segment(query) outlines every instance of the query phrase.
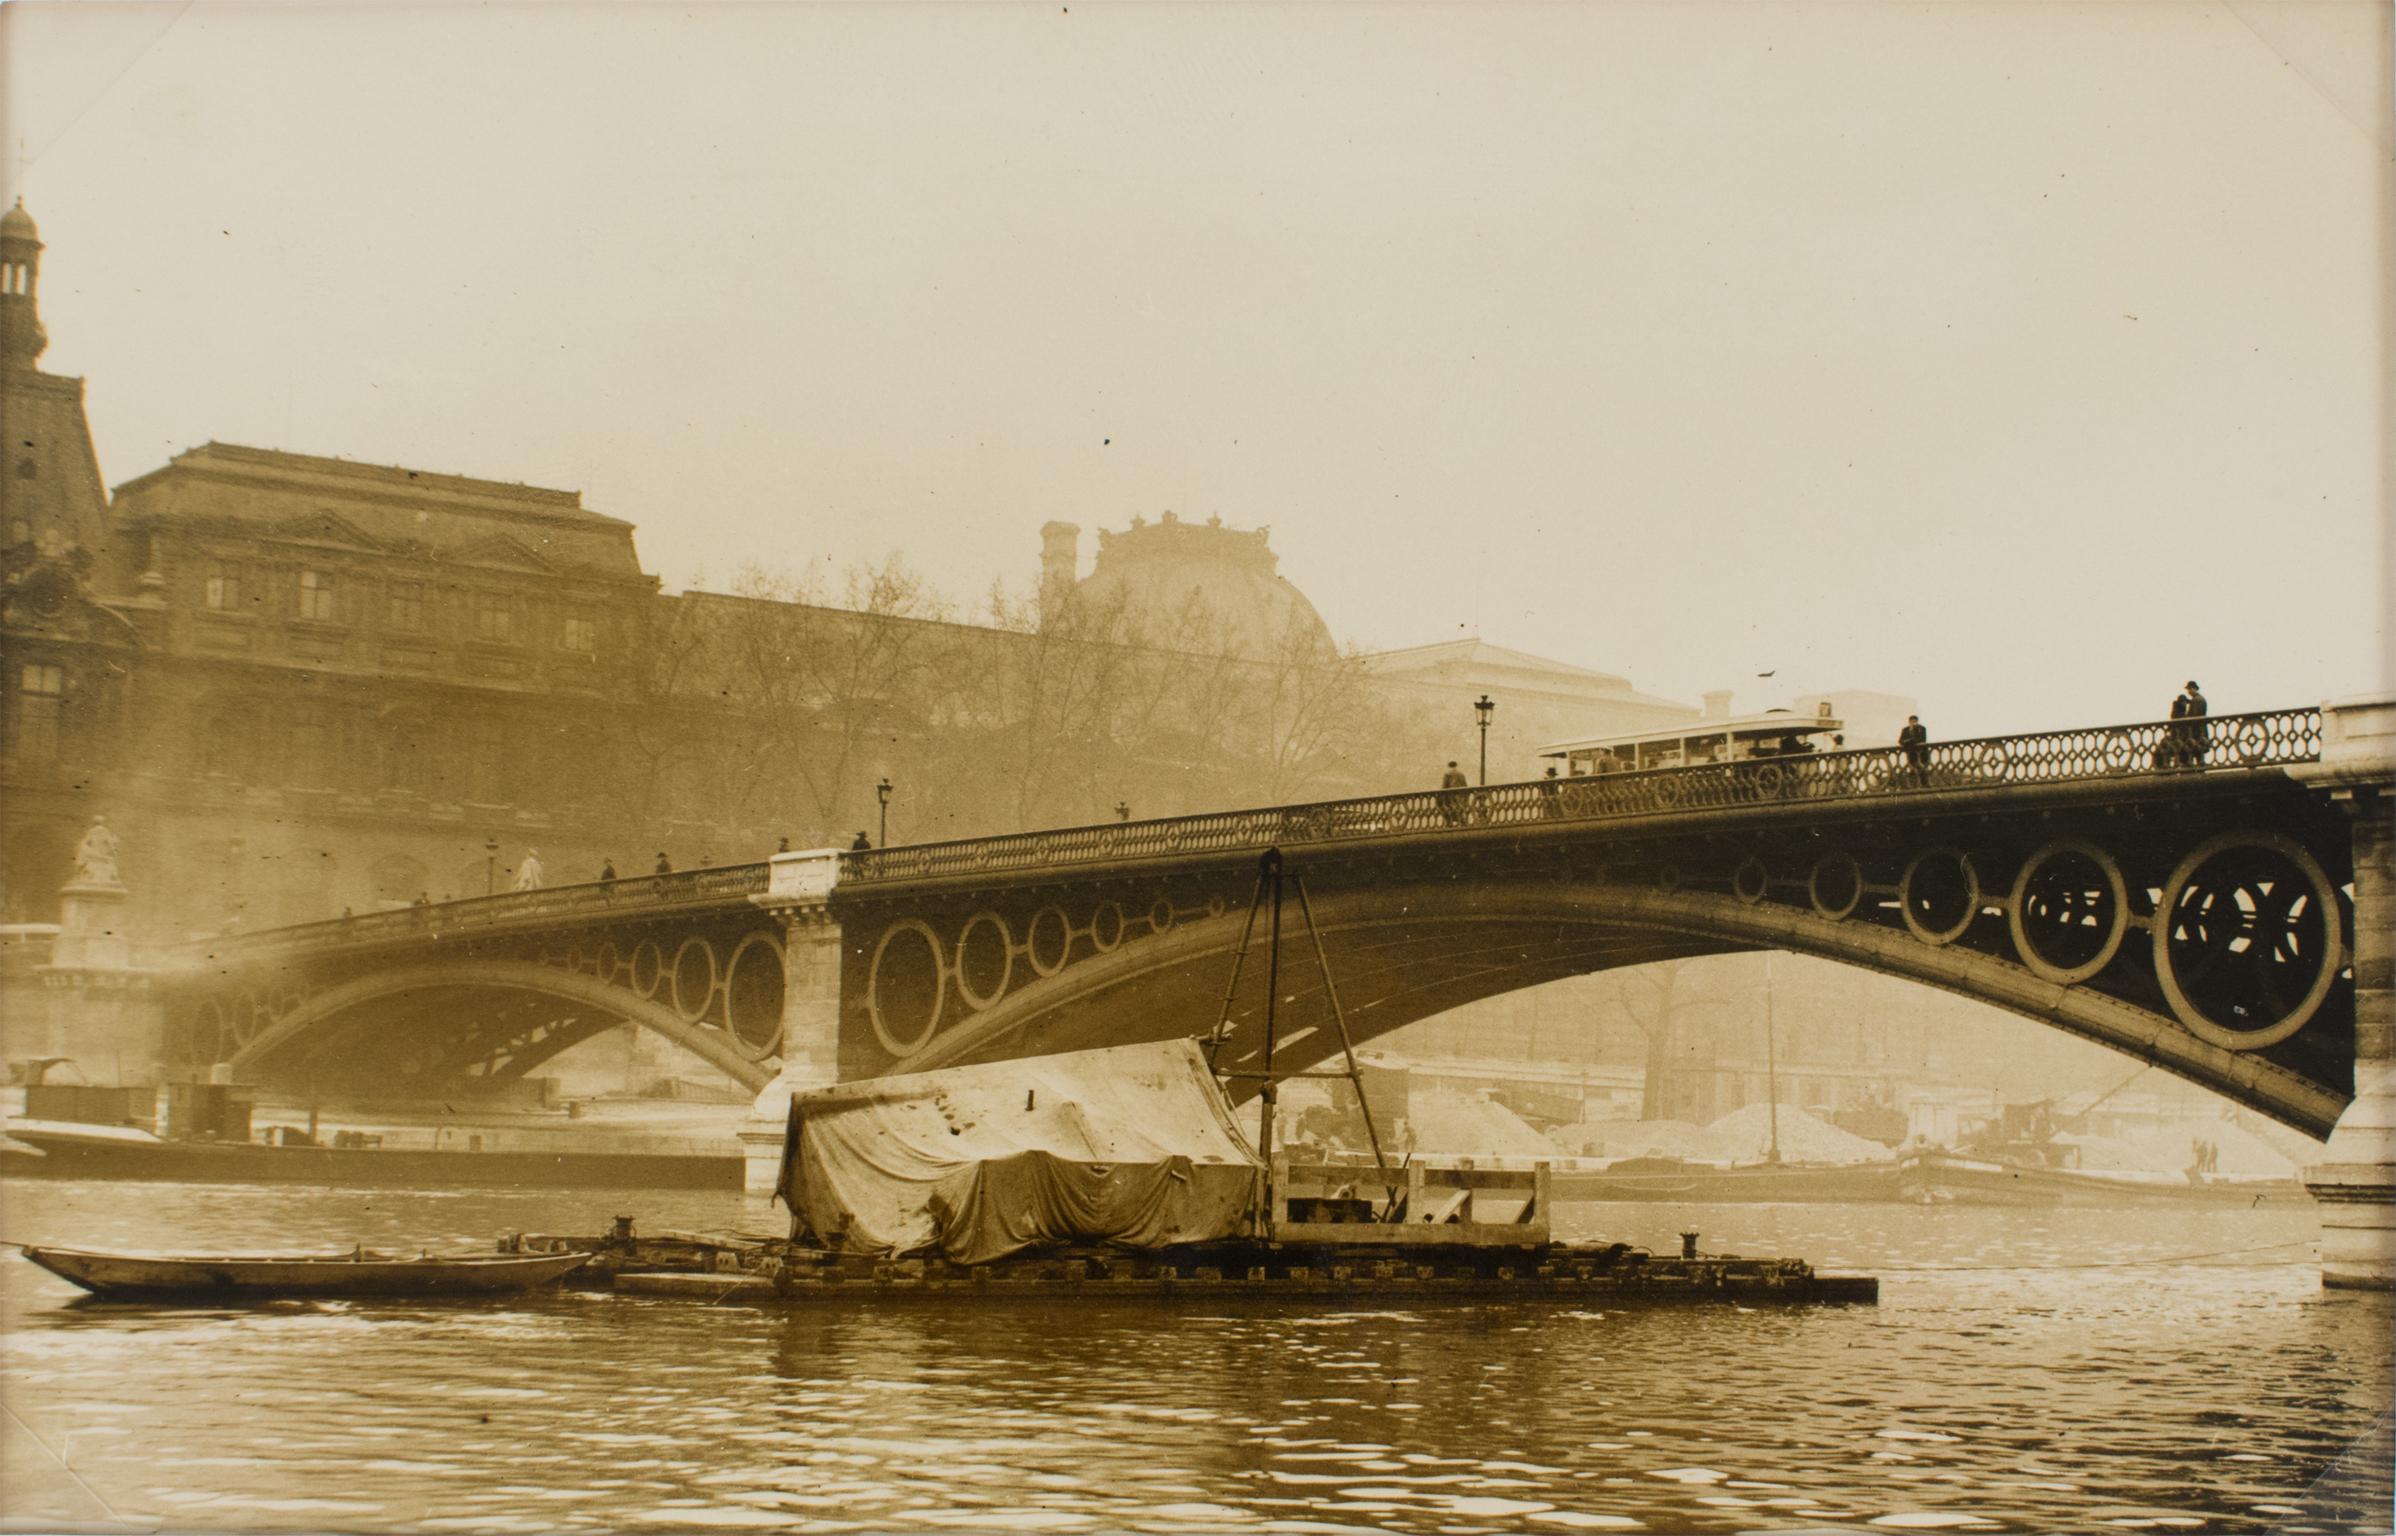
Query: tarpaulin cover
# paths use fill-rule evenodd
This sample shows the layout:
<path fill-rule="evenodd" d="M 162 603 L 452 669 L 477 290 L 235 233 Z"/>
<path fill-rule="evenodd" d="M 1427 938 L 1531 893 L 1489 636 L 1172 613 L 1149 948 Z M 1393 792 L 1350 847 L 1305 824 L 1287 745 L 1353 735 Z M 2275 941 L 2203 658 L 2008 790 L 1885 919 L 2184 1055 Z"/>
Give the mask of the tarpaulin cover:
<path fill-rule="evenodd" d="M 856 1253 L 936 1252 L 961 1263 L 985 1263 L 1042 1242 L 1101 1241 L 1146 1248 L 1239 1235 L 1247 1229 L 1259 1163 L 1235 1124 L 1195 1042 L 1179 1040 L 860 1081 L 795 1095 L 780 1192 L 819 1237 Z"/>

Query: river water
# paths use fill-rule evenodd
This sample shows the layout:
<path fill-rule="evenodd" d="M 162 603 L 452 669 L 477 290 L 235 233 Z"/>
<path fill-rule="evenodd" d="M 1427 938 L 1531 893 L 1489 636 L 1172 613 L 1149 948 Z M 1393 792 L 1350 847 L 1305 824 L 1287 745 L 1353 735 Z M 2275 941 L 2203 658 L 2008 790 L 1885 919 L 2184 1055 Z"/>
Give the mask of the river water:
<path fill-rule="evenodd" d="M 1823 1269 L 1883 1275 L 1877 1308 L 1602 1310 L 1529 1303 L 1396 1311 L 1263 1304 L 793 1313 L 577 1293 L 492 1304 L 317 1303 L 216 1310 L 99 1305 L 13 1256 L 0 1261 L 1 1518 L 10 1529 L 481 1531 L 776 1529 L 1222 1532 L 1897 1529 L 2388 1530 L 2391 1301 L 2320 1290 L 2309 1208 L 2211 1212 L 1652 1205 L 1572 1207 L 1568 1226 L 1670 1251 L 1683 1224 L 1701 1229 L 1705 1250 L 1801 1256 Z M 599 1232 L 620 1211 L 653 1228 L 772 1228 L 774 1216 L 739 1197 L 641 1192 L 389 1192 L 27 1181 L 0 1184 L 0 1238 L 97 1246 L 485 1248 L 500 1231 Z"/>

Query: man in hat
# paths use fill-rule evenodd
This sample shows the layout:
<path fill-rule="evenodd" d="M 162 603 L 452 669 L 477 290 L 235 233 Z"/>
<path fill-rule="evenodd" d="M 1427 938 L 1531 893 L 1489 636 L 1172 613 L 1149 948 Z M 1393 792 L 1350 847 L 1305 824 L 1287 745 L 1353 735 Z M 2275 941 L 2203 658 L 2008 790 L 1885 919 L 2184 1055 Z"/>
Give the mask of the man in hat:
<path fill-rule="evenodd" d="M 1451 759 L 1447 764 L 1441 783 L 1443 820 L 1450 825 L 1459 824 L 1463 819 L 1464 809 L 1458 792 L 1468 788 L 1468 781 L 1461 771 L 1457 761 Z"/>
<path fill-rule="evenodd" d="M 2208 713 L 2207 702 L 2195 679 L 2185 683 L 2184 691 L 2172 701 L 2170 716 L 2174 723 L 2171 729 L 2173 766 L 2189 768 L 2203 767 L 2208 743 L 2208 730 L 2203 722 Z"/>

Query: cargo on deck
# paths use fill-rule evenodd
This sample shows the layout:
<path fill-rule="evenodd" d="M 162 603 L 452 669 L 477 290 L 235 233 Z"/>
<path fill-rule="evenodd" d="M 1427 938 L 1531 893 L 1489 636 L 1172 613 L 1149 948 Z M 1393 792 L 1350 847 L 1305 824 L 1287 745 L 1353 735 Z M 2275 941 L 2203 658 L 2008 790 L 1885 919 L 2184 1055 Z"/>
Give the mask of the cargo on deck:
<path fill-rule="evenodd" d="M 860 1081 L 794 1095 L 777 1193 L 825 1246 L 857 1254 L 933 1253 L 960 1264 L 984 1264 L 1038 1245 L 1085 1242 L 1154 1249 L 1247 1235 L 1254 1226 L 1263 1173 L 1258 1157 L 1233 1120 L 1196 1041 L 1175 1040 Z"/>

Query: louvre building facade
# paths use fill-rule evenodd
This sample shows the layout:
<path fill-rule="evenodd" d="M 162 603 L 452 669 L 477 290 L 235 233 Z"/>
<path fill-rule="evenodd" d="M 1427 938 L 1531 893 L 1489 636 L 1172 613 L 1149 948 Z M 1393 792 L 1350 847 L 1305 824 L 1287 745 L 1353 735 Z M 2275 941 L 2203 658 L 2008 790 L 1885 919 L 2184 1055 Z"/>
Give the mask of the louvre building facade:
<path fill-rule="evenodd" d="M 1305 596 L 1280 575 L 1264 532 L 1164 517 L 1099 532 L 1093 571 L 1080 575 L 1080 529 L 1061 521 L 1025 535 L 1026 597 L 965 619 L 895 569 L 863 572 L 837 594 L 791 590 L 759 575 L 733 593 L 665 593 L 639 562 L 632 524 L 585 507 L 578 493 L 210 442 L 108 491 L 84 411 L 82 381 L 41 372 L 38 232 L 21 205 L 0 218 L 1 642 L 0 917 L 48 921 L 82 830 L 101 815 L 119 835 L 139 940 L 157 942 L 509 888 L 534 856 L 548 884 L 648 871 L 661 856 L 679 868 L 837 842 L 880 825 L 875 783 L 890 780 L 889 837 L 903 841 L 1435 785 L 1447 759 L 1473 764 L 1473 697 L 1497 698 L 1491 779 L 1529 776 L 1541 741 L 1684 720 L 1696 709 L 1636 693 L 1624 679 L 1470 641 L 1367 655 L 1343 653 Z"/>

